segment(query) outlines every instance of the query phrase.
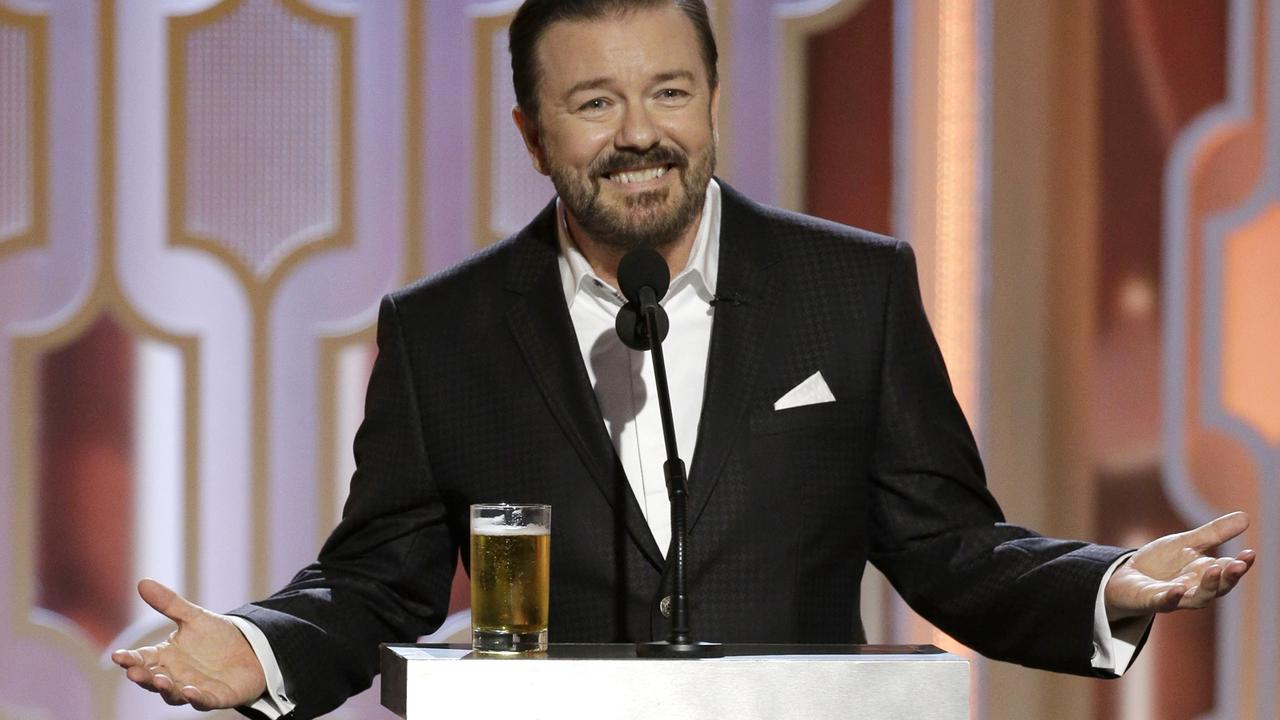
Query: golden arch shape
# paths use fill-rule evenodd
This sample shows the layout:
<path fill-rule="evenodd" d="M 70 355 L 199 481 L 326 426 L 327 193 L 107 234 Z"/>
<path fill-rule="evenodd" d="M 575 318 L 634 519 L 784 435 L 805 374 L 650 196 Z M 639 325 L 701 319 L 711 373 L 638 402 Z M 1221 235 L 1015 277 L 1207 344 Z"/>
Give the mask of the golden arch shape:
<path fill-rule="evenodd" d="M 351 245 L 353 238 L 354 196 L 354 49 L 354 18 L 325 15 L 305 5 L 301 0 L 226 0 L 206 10 L 187 16 L 171 17 L 168 22 L 169 97 L 171 103 L 168 139 L 170 189 L 168 200 L 168 235 L 170 246 L 190 246 L 213 256 L 233 272 L 246 291 L 251 316 L 251 427 L 254 440 L 251 446 L 252 535 L 256 547 L 264 547 L 269 521 L 265 507 L 268 491 L 268 370 L 270 354 L 267 311 L 282 280 L 301 262 L 329 250 Z M 296 246 L 268 264 L 268 272 L 261 273 L 218 240 L 187 231 L 186 140 L 188 125 L 185 87 L 188 39 L 202 30 L 219 24 L 249 3 L 265 2 L 310 25 L 325 29 L 337 38 L 336 76 L 337 80 L 337 219 L 332 232 Z M 268 586 L 267 553 L 256 553 L 250 562 L 253 593 L 264 594 Z"/>
<path fill-rule="evenodd" d="M 493 90 L 492 36 L 496 32 L 507 28 L 514 17 L 518 2 L 507 2 L 496 8 L 488 5 L 476 9 L 472 25 L 473 77 L 473 154 L 472 171 L 473 183 L 472 198 L 474 235 L 473 244 L 475 249 L 481 249 L 500 239 L 503 234 L 492 227 L 493 202 L 492 197 L 494 179 L 492 165 L 494 119 L 490 108 Z"/>
<path fill-rule="evenodd" d="M 350 245 L 353 239 L 354 189 L 353 151 L 354 101 L 353 18 L 328 15 L 312 9 L 299 0 L 226 0 L 210 8 L 192 15 L 171 17 L 168 22 L 169 97 L 171 102 L 168 139 L 169 172 L 168 235 L 171 245 L 193 247 L 212 255 L 232 270 L 246 289 L 255 308 L 265 307 L 279 283 L 302 260 L 330 249 Z M 337 50 L 336 78 L 337 180 L 337 221 L 330 232 L 298 242 L 280 256 L 262 264 L 266 268 L 255 268 L 227 246 L 233 239 L 202 236 L 187 229 L 187 143 L 189 126 L 188 105 L 186 97 L 187 42 L 191 37 L 228 19 L 245 6 L 255 2 L 269 2 L 280 7 L 289 15 L 336 36 Z"/>
<path fill-rule="evenodd" d="M 186 581 L 181 590 L 186 596 L 199 599 L 199 514 L 197 509 L 199 446 L 199 339 L 172 334 L 153 325 L 135 311 L 128 303 L 113 277 L 114 264 L 104 262 L 99 265 L 97 282 L 87 302 L 71 319 L 43 334 L 16 338 L 6 352 L 13 363 L 11 420 L 14 455 L 14 504 L 8 511 L 12 514 L 15 531 L 12 537 L 13 573 L 7 581 L 11 614 L 7 620 L 17 636 L 30 638 L 64 652 L 87 680 L 97 707 L 111 707 L 119 682 L 117 673 L 101 665 L 102 648 L 91 642 L 80 627 L 47 614 L 38 620 L 36 564 L 38 499 L 37 468 L 38 365 L 40 358 L 75 341 L 91 328 L 97 319 L 108 315 L 133 337 L 152 340 L 178 350 L 182 360 L 183 432 L 183 561 L 186 568 Z M 167 628 L 131 640 L 151 642 L 168 633 Z M 111 241 L 105 238 L 99 243 L 106 247 Z"/>
<path fill-rule="evenodd" d="M 426 3 L 411 0 L 406 4 L 405 27 L 405 155 L 406 216 L 401 281 L 408 284 L 425 272 L 428 260 L 423 254 L 425 210 L 424 173 L 425 57 Z M 316 510 L 320 535 L 316 538 L 317 546 L 324 541 L 341 509 L 338 489 L 343 478 L 338 477 L 336 459 L 342 453 L 350 453 L 351 437 L 339 432 L 339 403 L 335 393 L 338 386 L 340 359 L 345 352 L 358 348 L 376 347 L 376 322 L 349 331 L 319 337 L 315 395 L 319 409 L 317 444 L 320 459 L 316 474 L 319 490 Z"/>
<path fill-rule="evenodd" d="M 181 353 L 184 403 L 183 420 L 184 547 L 187 578 L 182 593 L 199 600 L 199 517 L 196 511 L 199 447 L 199 339 L 172 334 L 150 323 L 131 306 L 115 278 L 115 144 L 110 141 L 114 133 L 115 39 L 115 0 L 102 0 L 97 38 L 98 126 L 101 154 L 97 175 L 99 230 L 96 239 L 98 263 L 92 288 L 73 316 L 42 333 L 13 339 L 0 353 L 11 366 L 11 420 L 36 417 L 35 365 L 43 354 L 72 342 L 101 316 L 108 313 L 131 334 L 176 348 Z M 34 642 L 64 654 L 88 687 L 92 704 L 99 708 L 112 708 L 121 683 L 118 672 L 102 663 L 101 648 L 93 647 L 75 627 L 47 617 L 36 620 L 35 555 L 36 546 L 35 425 L 28 422 L 11 422 L 11 437 L 3 439 L 13 447 L 13 504 L 0 510 L 12 514 L 15 531 L 10 540 L 13 561 L 7 583 L 9 616 L 0 619 L 13 629 L 13 637 Z M 169 630 L 161 628 L 122 641 L 132 644 L 159 641 Z M 0 713 L 13 712 L 25 718 L 31 709 L 0 703 Z M 15 14 L 0 8 L 5 23 L 14 19 Z M 44 19 L 40 19 L 40 48 L 43 55 Z"/>
<path fill-rule="evenodd" d="M 0 262 L 8 255 L 43 245 L 47 240 L 49 201 L 48 191 L 49 173 L 48 130 L 48 17 L 41 15 L 19 13 L 0 4 L 0 28 L 10 28 L 22 34 L 27 42 L 26 84 L 28 96 L 26 100 L 28 111 L 25 121 L 27 128 L 28 176 L 25 180 L 28 191 L 29 220 L 26 226 L 7 236 L 0 236 Z M 0 182 L 9 183 L 12 178 L 0 178 Z"/>
<path fill-rule="evenodd" d="M 802 211 L 806 194 L 805 150 L 808 124 L 807 112 L 809 95 L 806 44 L 810 38 L 838 27 L 867 4 L 868 0 L 835 0 L 824 5 L 810 2 L 796 8 L 797 3 L 779 6 L 777 16 L 781 31 L 778 60 L 779 68 L 777 141 L 778 153 L 778 198 L 782 207 Z"/>

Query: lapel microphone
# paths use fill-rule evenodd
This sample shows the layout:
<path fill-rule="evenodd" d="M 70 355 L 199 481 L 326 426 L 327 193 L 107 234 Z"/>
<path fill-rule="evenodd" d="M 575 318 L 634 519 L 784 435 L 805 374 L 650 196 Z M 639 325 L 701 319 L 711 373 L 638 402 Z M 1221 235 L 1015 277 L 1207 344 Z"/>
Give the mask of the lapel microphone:
<path fill-rule="evenodd" d="M 748 305 L 746 297 L 736 292 L 731 292 L 725 295 L 715 294 L 710 302 L 711 306 L 716 307 L 722 305 L 728 305 L 736 307 Z"/>

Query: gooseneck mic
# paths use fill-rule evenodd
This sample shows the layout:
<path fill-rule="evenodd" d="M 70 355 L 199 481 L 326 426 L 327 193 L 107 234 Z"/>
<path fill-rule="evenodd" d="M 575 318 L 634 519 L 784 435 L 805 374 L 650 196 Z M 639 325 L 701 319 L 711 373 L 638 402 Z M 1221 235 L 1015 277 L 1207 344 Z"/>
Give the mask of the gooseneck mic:
<path fill-rule="evenodd" d="M 685 466 L 678 454 L 662 344 L 669 327 L 665 310 L 658 304 L 669 288 L 670 276 L 666 261 L 651 248 L 637 248 L 628 252 L 619 265 L 617 276 L 620 287 L 628 302 L 618 314 L 616 326 L 620 339 L 629 347 L 638 350 L 650 350 L 652 354 L 662 426 L 667 457 L 664 468 L 671 509 L 671 521 L 675 567 L 671 615 L 672 624 L 668 641 L 637 643 L 637 654 L 642 657 L 669 658 L 699 658 L 724 656 L 720 644 L 694 641 L 690 632 L 688 610 L 686 556 L 687 532 L 687 480 Z"/>

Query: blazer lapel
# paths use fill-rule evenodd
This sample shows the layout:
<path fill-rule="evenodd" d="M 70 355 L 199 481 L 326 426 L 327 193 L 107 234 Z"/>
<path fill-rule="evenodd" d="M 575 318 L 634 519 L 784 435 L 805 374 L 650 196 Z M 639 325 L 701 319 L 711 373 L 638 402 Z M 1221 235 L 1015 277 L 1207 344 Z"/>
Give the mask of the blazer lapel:
<path fill-rule="evenodd" d="M 716 288 L 717 302 L 708 359 L 708 372 L 696 448 L 689 475 L 689 529 L 694 527 L 721 477 L 724 465 L 748 406 L 755 377 L 778 299 L 775 295 L 776 275 L 764 271 L 778 260 L 776 240 L 769 231 L 768 221 L 753 207 L 751 202 L 721 181 L 722 203 L 719 264 Z"/>
<path fill-rule="evenodd" d="M 507 312 L 508 326 L 547 404 L 562 430 L 617 515 L 621 516 L 630 536 L 654 566 L 661 569 L 664 561 L 617 459 L 588 379 L 564 297 L 558 269 L 555 206 L 553 201 L 516 239 L 507 275 L 506 290 L 515 295 Z"/>

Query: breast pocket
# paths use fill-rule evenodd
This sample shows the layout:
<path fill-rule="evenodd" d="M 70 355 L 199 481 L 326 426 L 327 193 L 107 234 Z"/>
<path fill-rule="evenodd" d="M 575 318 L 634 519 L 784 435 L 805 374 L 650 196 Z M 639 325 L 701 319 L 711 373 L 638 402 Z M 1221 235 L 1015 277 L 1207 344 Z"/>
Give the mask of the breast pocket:
<path fill-rule="evenodd" d="M 751 475 L 759 482 L 779 488 L 787 503 L 795 504 L 793 517 L 804 520 L 799 524 L 810 529 L 830 527 L 832 517 L 858 517 L 864 485 L 859 479 L 865 475 L 869 451 L 873 442 L 870 428 L 873 411 L 865 404 L 850 400 L 830 402 L 776 411 L 770 406 L 752 413 L 749 451 Z"/>

